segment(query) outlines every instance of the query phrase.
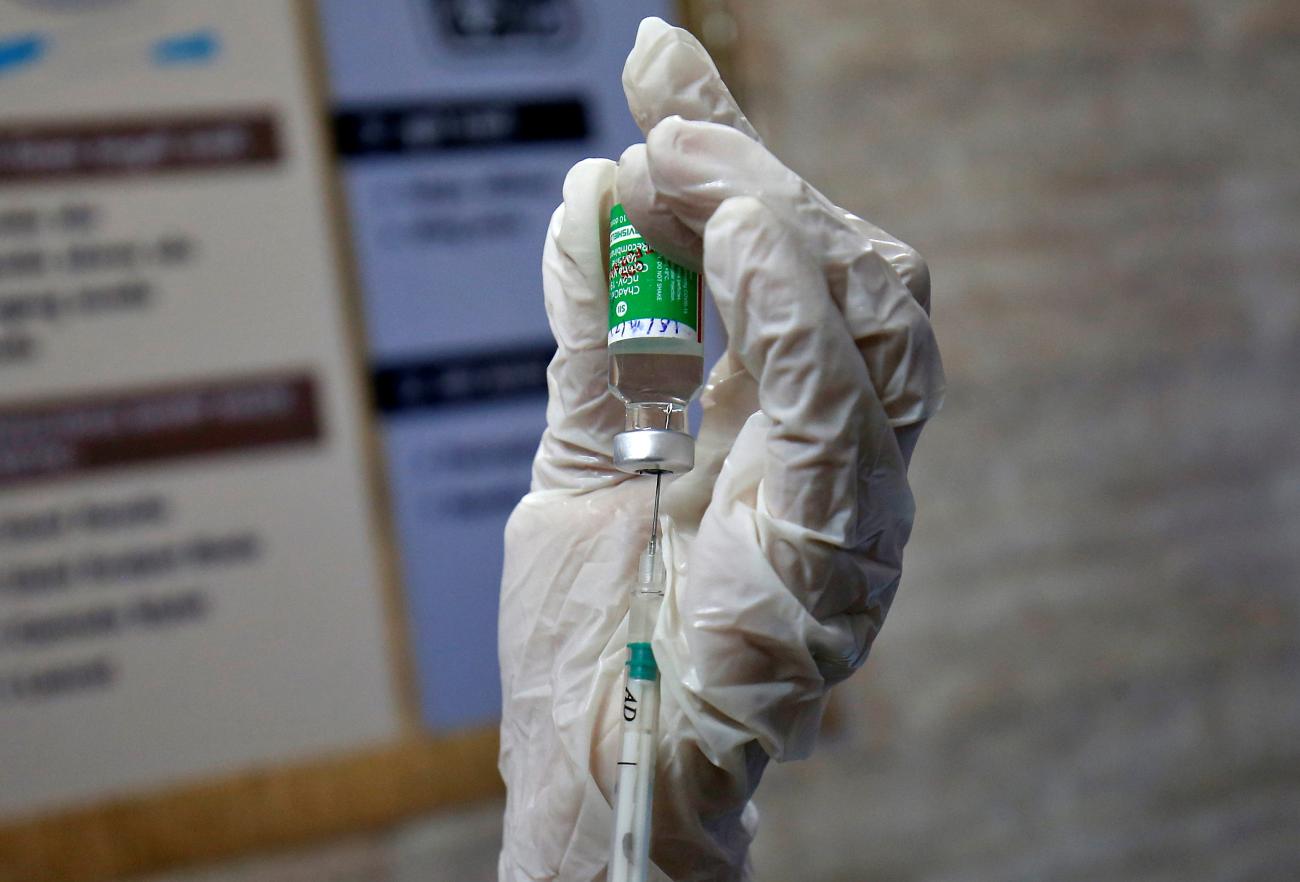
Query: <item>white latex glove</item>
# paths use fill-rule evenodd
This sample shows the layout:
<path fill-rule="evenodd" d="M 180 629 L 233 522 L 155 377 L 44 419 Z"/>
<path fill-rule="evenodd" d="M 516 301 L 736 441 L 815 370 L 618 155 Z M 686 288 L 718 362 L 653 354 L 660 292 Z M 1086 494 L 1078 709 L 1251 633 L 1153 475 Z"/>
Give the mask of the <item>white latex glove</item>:
<path fill-rule="evenodd" d="M 610 847 L 629 595 L 637 560 L 647 540 L 653 480 L 622 475 L 611 464 L 612 436 L 622 429 L 623 407 L 607 390 L 606 239 L 615 185 L 630 218 L 651 244 L 683 263 L 702 268 L 730 336 L 730 347 L 706 383 L 696 469 L 666 485 L 662 525 L 669 586 L 653 643 L 663 680 L 652 853 L 654 879 L 717 881 L 747 879 L 746 854 L 757 823 L 751 798 L 768 759 L 788 760 L 810 753 L 830 686 L 861 666 L 894 597 L 913 514 L 905 464 L 920 426 L 940 405 L 944 377 L 926 311 L 929 281 L 924 262 L 906 245 L 835 206 L 781 164 L 757 140 L 701 46 L 685 32 L 648 18 L 623 71 L 629 106 L 648 137 L 619 161 L 588 160 L 573 167 L 548 232 L 543 261 L 545 300 L 558 351 L 549 371 L 548 425 L 535 460 L 532 492 L 517 507 L 508 526 L 499 625 L 504 698 L 500 767 L 509 790 L 499 880 L 603 880 Z"/>

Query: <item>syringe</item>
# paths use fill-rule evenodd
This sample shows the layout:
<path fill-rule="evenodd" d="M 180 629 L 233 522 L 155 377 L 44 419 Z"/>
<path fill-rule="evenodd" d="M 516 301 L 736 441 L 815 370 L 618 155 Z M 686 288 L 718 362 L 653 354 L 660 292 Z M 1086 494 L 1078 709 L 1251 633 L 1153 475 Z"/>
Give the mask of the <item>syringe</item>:
<path fill-rule="evenodd" d="M 665 590 L 666 574 L 659 545 L 659 502 L 662 472 L 657 472 L 650 539 L 640 558 L 636 583 L 632 593 L 628 634 L 629 658 L 622 705 L 623 731 L 615 798 L 615 817 L 608 882 L 647 882 L 658 725 L 659 681 L 651 641 Z"/>

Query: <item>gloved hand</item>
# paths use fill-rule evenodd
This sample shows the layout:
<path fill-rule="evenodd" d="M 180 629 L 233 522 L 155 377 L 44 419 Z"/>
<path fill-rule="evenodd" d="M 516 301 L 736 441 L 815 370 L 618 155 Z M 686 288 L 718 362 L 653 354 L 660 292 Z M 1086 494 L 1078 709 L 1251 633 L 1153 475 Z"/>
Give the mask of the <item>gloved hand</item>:
<path fill-rule="evenodd" d="M 549 371 L 548 425 L 535 460 L 532 492 L 519 504 L 508 524 L 500 619 L 500 654 L 504 695 L 500 765 L 508 790 L 500 880 L 603 880 L 610 846 L 630 587 L 648 535 L 653 480 L 622 475 L 611 464 L 612 436 L 622 429 L 623 407 L 607 390 L 606 239 L 615 186 L 630 218 L 651 244 L 683 264 L 703 269 L 731 342 L 707 381 L 695 470 L 666 484 L 661 525 L 669 585 L 652 645 L 663 678 L 652 855 L 654 879 L 717 881 L 747 878 L 746 853 L 757 823 L 751 799 L 767 761 L 801 758 L 811 751 L 829 688 L 862 664 L 894 597 L 913 514 L 905 467 L 920 426 L 940 405 L 944 378 L 926 310 L 929 282 L 925 264 L 911 248 L 830 203 L 775 159 L 759 142 L 700 45 L 688 33 L 647 18 L 623 73 L 629 105 L 647 139 L 614 163 L 590 159 L 573 167 L 547 234 L 543 265 L 545 300 L 558 351 Z"/>

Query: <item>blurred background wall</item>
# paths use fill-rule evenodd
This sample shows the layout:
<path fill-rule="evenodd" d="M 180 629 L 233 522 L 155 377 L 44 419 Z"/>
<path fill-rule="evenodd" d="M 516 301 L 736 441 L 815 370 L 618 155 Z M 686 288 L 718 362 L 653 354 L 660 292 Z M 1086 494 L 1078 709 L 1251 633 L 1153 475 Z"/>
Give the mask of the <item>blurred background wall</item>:
<path fill-rule="evenodd" d="M 847 882 L 867 880 L 1284 880 L 1300 876 L 1300 266 L 1300 5 L 1286 0 L 1098 0 L 961 3 L 954 0 L 753 0 L 734 4 L 734 69 L 756 123 L 779 155 L 833 198 L 913 243 L 932 261 L 935 317 L 951 378 L 947 408 L 923 438 L 912 467 L 919 513 L 900 597 L 867 669 L 842 689 L 815 759 L 770 771 L 760 796 L 765 819 L 755 856 L 760 879 Z M 489 804 L 297 853 L 164 878 L 198 882 L 488 879 L 494 876 L 500 806 Z M 715 18 L 711 36 L 727 40 L 732 26 Z"/>
<path fill-rule="evenodd" d="M 926 432 L 912 466 L 919 513 L 899 599 L 869 667 L 840 697 L 838 724 L 812 762 L 775 770 L 759 796 L 771 822 L 756 857 L 770 880 L 1276 880 L 1300 878 L 1300 394 L 1300 4 L 1196 1 L 842 2 L 743 4 L 742 67 L 753 106 L 776 151 L 827 193 L 917 246 L 932 261 L 935 319 L 951 381 L 946 410 Z"/>

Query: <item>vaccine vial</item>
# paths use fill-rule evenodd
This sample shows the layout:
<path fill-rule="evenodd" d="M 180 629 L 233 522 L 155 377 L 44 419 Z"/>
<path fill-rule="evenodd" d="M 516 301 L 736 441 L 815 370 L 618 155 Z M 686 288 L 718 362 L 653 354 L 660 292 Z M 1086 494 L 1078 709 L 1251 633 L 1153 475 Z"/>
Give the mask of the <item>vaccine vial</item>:
<path fill-rule="evenodd" d="M 694 444 L 687 427 L 686 408 L 703 383 L 702 284 L 699 275 L 672 262 L 653 250 L 629 221 L 620 203 L 611 209 L 609 246 L 609 320 L 608 343 L 609 385 L 625 406 L 625 431 L 615 438 L 615 465 L 628 472 L 683 472 L 693 467 Z"/>

